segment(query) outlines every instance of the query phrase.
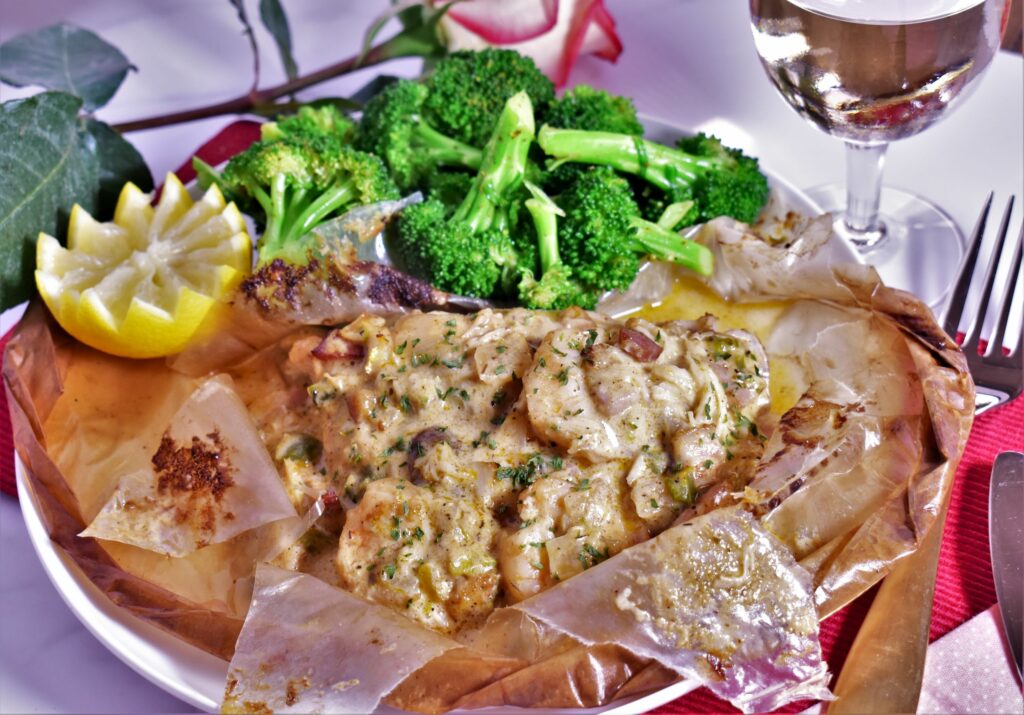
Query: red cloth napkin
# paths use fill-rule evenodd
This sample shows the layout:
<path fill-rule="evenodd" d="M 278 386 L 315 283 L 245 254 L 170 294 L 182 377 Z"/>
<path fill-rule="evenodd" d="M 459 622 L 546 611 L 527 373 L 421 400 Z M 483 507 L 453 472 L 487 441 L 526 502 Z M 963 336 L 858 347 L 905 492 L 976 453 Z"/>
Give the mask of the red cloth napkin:
<path fill-rule="evenodd" d="M 991 571 L 988 540 L 988 489 L 992 464 L 996 455 L 1005 450 L 1024 451 L 1024 400 L 1024 396 L 1008 404 L 979 416 L 976 420 L 955 479 L 938 567 L 930 640 L 935 640 L 975 615 L 988 609 L 996 601 Z M 821 640 L 824 654 L 833 673 L 839 673 L 849 649 L 874 597 L 875 589 L 871 590 L 821 624 Z M 244 149 L 259 137 L 259 124 L 251 121 L 233 122 L 195 152 L 210 165 L 216 165 Z M 16 498 L 12 437 L 5 389 L 0 391 L 0 491 Z M 698 690 L 656 710 L 657 714 L 739 712 L 704 689 Z M 175 172 L 184 183 L 195 177 L 189 160 Z M 810 703 L 797 703 L 785 708 L 783 712 L 799 712 Z M 0 351 L 6 346 L 9 335 L 0 339 Z"/>

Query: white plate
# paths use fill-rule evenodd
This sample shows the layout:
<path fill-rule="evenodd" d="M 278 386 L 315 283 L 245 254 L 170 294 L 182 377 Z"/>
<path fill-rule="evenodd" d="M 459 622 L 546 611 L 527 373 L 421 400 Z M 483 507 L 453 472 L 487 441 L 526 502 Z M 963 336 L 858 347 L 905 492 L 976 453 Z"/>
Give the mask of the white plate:
<path fill-rule="evenodd" d="M 15 454 L 19 501 L 31 541 L 47 574 L 67 605 L 89 631 L 116 656 L 146 679 L 192 706 L 208 712 L 217 712 L 223 692 L 228 663 L 188 644 L 116 606 L 85 576 L 71 559 L 51 541 L 41 521 L 37 503 L 26 485 L 23 463 Z M 683 681 L 650 694 L 597 709 L 559 711 L 574 715 L 594 713 L 621 715 L 646 711 L 667 703 L 693 690 L 697 684 Z M 807 214 L 816 214 L 820 210 L 804 193 L 762 166 L 775 192 L 779 192 L 791 209 Z M 675 142 L 684 133 L 679 128 L 661 120 L 643 118 L 649 137 L 667 143 Z M 829 247 L 832 260 L 855 260 L 851 251 L 842 241 L 834 240 Z M 511 711 L 533 714 L 533 710 L 512 708 Z M 392 713 L 398 711 L 382 707 L 380 713 Z"/>

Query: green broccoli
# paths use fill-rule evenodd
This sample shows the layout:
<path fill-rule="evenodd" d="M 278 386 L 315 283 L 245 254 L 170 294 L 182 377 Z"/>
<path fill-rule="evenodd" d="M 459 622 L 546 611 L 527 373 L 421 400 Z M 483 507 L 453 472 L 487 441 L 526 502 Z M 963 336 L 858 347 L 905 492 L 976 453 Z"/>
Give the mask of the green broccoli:
<path fill-rule="evenodd" d="M 769 188 L 766 176 L 760 171 L 757 159 L 745 155 L 741 150 L 724 146 L 719 138 L 702 132 L 678 141 L 676 146 L 681 152 L 715 162 L 725 170 L 700 172 L 694 185 L 694 197 L 700 213 L 699 221 L 707 221 L 719 216 L 730 216 L 748 224 L 755 223 L 768 198 Z"/>
<path fill-rule="evenodd" d="M 552 103 L 542 118 L 545 124 L 559 128 L 610 132 L 642 136 L 645 131 L 638 119 L 636 110 L 631 99 L 627 97 L 614 95 L 587 85 L 578 85 L 566 92 Z"/>
<path fill-rule="evenodd" d="M 453 212 L 468 193 L 475 178 L 475 173 L 471 174 L 464 171 L 454 170 L 445 170 L 439 166 L 429 172 L 424 181 L 427 198 L 437 199 L 451 209 L 449 213 Z"/>
<path fill-rule="evenodd" d="M 543 116 L 555 96 L 553 84 L 537 67 L 532 59 L 509 49 L 488 48 L 480 51 L 458 51 L 439 61 L 433 71 L 424 81 L 427 92 L 423 105 L 423 114 L 428 123 L 447 136 L 473 146 L 482 147 L 489 139 L 507 100 L 520 91 L 527 92 L 537 116 Z"/>
<path fill-rule="evenodd" d="M 535 133 L 532 105 L 528 93 L 520 92 L 507 101 L 484 151 L 480 169 L 459 206 L 452 213 L 441 201 L 432 198 L 405 209 L 389 247 L 401 267 L 452 293 L 481 297 L 501 296 L 513 293 L 521 271 L 518 255 L 510 234 L 509 205 L 522 184 L 526 169 L 527 155 Z"/>
<path fill-rule="evenodd" d="M 310 241 L 302 240 L 319 224 L 355 206 L 398 198 L 399 194 L 379 157 L 347 147 L 336 135 L 288 137 L 270 141 L 260 141 L 232 159 L 219 176 L 207 165 L 200 181 L 210 181 L 211 171 L 218 184 L 227 188 L 227 193 L 238 200 L 240 208 L 251 215 L 264 229 L 258 243 L 259 263 L 266 264 L 277 258 L 299 264 L 306 264 L 312 247 Z"/>
<path fill-rule="evenodd" d="M 543 118 L 545 124 L 558 128 L 621 133 L 642 136 L 644 130 L 637 117 L 636 110 L 629 98 L 613 95 L 586 85 L 578 85 L 554 101 Z M 589 169 L 589 165 L 566 162 L 554 166 L 543 175 L 541 180 L 545 189 L 556 194 L 562 190 L 581 173 Z M 534 154 L 534 160 L 542 166 L 545 154 L 538 146 Z"/>
<path fill-rule="evenodd" d="M 475 170 L 479 168 L 482 156 L 482 150 L 446 136 L 429 125 L 422 117 L 424 101 L 429 94 L 425 84 L 409 80 L 399 80 L 386 88 L 367 103 L 355 136 L 355 147 L 379 155 L 386 163 L 396 183 L 403 191 L 428 188 L 428 178 L 438 166 L 464 167 Z"/>
<path fill-rule="evenodd" d="M 558 249 L 558 217 L 564 217 L 564 213 L 542 190 L 529 182 L 527 187 L 533 196 L 525 202 L 525 206 L 532 216 L 538 245 L 541 276 L 539 280 L 535 278 L 532 270 L 524 269 L 518 286 L 520 303 L 527 308 L 550 310 L 559 310 L 575 306 L 591 309 L 596 306 L 598 295 L 585 289 L 574 277 L 571 267 L 561 262 Z"/>
<path fill-rule="evenodd" d="M 309 137 L 325 135 L 333 135 L 346 142 L 351 140 L 356 126 L 355 122 L 332 105 L 313 106 L 305 104 L 296 113 L 279 117 L 274 121 L 264 123 L 260 128 L 261 140 L 268 141 L 289 137 Z"/>
<path fill-rule="evenodd" d="M 711 275 L 714 257 L 707 248 L 640 217 L 637 204 L 627 181 L 609 168 L 596 167 L 579 176 L 557 199 L 566 215 L 559 228 L 559 249 L 562 259 L 573 271 L 579 281 L 597 291 L 628 289 L 637 274 L 643 255 L 679 263 L 702 275 Z"/>
<path fill-rule="evenodd" d="M 747 223 L 754 223 L 767 200 L 769 191 L 767 180 L 759 168 L 757 160 L 737 150 L 725 148 L 717 138 L 701 135 L 684 141 L 681 145 L 699 153 L 691 153 L 682 148 L 674 148 L 626 134 L 562 129 L 544 126 L 539 133 L 538 142 L 545 152 L 558 162 L 576 162 L 608 166 L 625 173 L 637 176 L 666 194 L 665 204 L 691 200 L 695 202 L 698 220 L 705 221 L 720 215 L 727 215 Z M 655 206 L 655 213 L 659 213 L 665 206 Z"/>
<path fill-rule="evenodd" d="M 517 259 L 514 248 L 507 234 L 499 230 L 473 230 L 469 224 L 451 219 L 445 206 L 434 198 L 405 208 L 398 226 L 398 233 L 389 249 L 396 258 L 399 267 L 430 282 L 436 287 L 459 295 L 489 297 L 499 289 L 499 285 L 507 280 L 506 273 L 515 270 Z"/>

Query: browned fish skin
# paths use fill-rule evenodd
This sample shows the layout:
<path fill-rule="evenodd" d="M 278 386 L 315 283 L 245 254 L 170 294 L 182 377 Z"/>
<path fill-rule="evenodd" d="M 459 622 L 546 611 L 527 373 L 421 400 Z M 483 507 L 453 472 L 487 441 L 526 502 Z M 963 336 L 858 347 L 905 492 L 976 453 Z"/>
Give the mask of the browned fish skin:
<path fill-rule="evenodd" d="M 619 321 L 578 310 L 555 313 L 484 310 L 471 315 L 437 312 L 384 316 L 365 314 L 340 329 L 295 337 L 285 351 L 286 400 L 301 386 L 307 397 L 301 404 L 282 412 L 269 397 L 252 406 L 263 436 L 277 459 L 292 498 L 300 509 L 325 491 L 336 490 L 346 511 L 335 562 L 340 583 L 354 593 L 388 605 L 434 629 L 451 633 L 485 618 L 495 606 L 529 597 L 663 530 L 723 479 L 739 489 L 750 456 L 760 454 L 763 438 L 756 424 L 768 407 L 767 358 L 754 337 L 741 331 L 717 332 L 711 319 L 655 325 L 638 319 Z"/>
<path fill-rule="evenodd" d="M 363 313 L 392 314 L 414 310 L 476 310 L 486 306 L 486 301 L 449 295 L 436 289 L 428 283 L 383 264 L 353 259 L 349 256 L 342 255 L 333 260 L 311 259 L 307 265 L 299 266 L 276 259 L 248 276 L 238 288 L 241 299 L 255 307 L 260 314 L 277 322 L 317 325 L 330 325 L 348 322 Z"/>

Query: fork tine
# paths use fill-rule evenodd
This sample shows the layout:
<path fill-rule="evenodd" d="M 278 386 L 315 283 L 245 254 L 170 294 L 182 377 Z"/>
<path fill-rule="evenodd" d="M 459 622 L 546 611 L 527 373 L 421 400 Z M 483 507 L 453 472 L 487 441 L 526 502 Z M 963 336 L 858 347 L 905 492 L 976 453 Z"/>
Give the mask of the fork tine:
<path fill-rule="evenodd" d="M 987 220 L 994 196 L 993 192 L 989 194 L 977 221 L 968 244 L 966 252 L 955 281 L 943 327 L 946 333 L 955 341 L 969 290 L 972 277 L 977 260 Z"/>
<path fill-rule="evenodd" d="M 984 321 L 989 305 L 995 280 L 996 271 L 1005 243 L 1014 201 L 1012 195 L 1004 211 L 1002 220 L 998 231 L 996 243 L 992 249 L 992 253 L 984 277 L 982 293 L 974 319 L 968 330 L 963 345 L 963 351 L 969 355 L 977 355 L 979 343 Z"/>
<path fill-rule="evenodd" d="M 1002 308 L 998 317 L 994 334 L 989 343 L 986 353 L 986 357 L 993 355 L 1002 358 L 1002 347 L 1011 309 L 1011 302 L 1024 257 L 1024 224 L 1022 226 L 1016 241 L 1013 258 L 1011 260 L 1003 293 L 1001 303 Z M 1022 330 L 1018 338 L 1018 345 L 1011 355 L 1013 362 L 1020 364 L 1024 359 L 1024 330 Z"/>

